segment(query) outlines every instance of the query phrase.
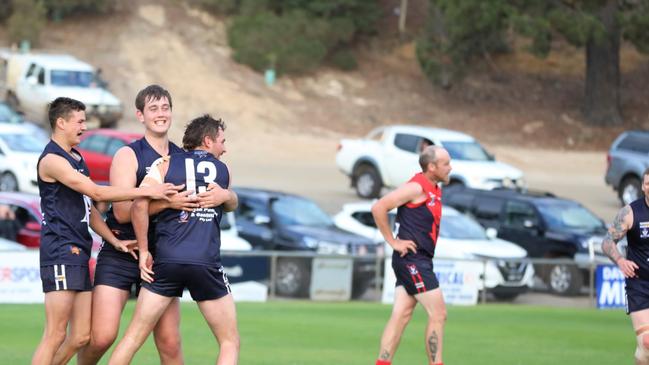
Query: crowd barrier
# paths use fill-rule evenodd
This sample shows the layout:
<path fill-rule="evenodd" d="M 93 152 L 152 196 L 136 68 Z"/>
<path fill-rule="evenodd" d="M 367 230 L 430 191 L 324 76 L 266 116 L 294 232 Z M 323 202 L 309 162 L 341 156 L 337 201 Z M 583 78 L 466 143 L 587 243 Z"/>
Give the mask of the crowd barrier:
<path fill-rule="evenodd" d="M 286 297 L 281 291 L 299 273 L 286 276 L 286 268 L 282 266 L 289 262 L 301 262 L 308 280 L 305 291 L 295 296 L 324 301 L 344 301 L 356 299 L 391 303 L 394 290 L 394 275 L 392 271 L 390 257 L 371 255 L 357 256 L 323 255 L 310 252 L 262 251 L 223 251 L 222 261 L 236 301 L 263 301 Z M 573 259 L 468 259 L 434 258 L 434 268 L 447 303 L 454 305 L 473 305 L 493 300 L 514 299 L 513 291 L 493 281 L 494 276 L 501 275 L 510 279 L 523 278 L 531 273 L 524 271 L 527 266 L 534 268 L 533 279 L 529 280 L 528 291 L 546 293 L 564 297 L 568 295 L 589 299 L 591 306 L 599 308 L 620 308 L 626 305 L 623 276 L 617 268 L 600 259 L 577 265 Z M 44 298 L 41 288 L 38 250 L 1 252 L 0 257 L 0 303 L 42 303 Z M 548 282 L 550 273 L 554 273 L 560 279 L 565 274 L 579 275 L 580 283 L 569 293 L 554 293 Z M 186 295 L 183 300 L 191 300 Z"/>

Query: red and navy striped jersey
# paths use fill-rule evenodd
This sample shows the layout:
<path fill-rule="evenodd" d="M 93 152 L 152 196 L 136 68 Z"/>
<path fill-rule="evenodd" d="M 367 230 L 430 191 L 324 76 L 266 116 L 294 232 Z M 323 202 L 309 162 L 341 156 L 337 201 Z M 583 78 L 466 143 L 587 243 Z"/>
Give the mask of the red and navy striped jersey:
<path fill-rule="evenodd" d="M 418 252 L 428 256 L 433 257 L 438 236 L 442 211 L 441 198 L 442 192 L 439 186 L 430 182 L 421 172 L 412 177 L 408 182 L 414 182 L 420 185 L 427 197 L 425 201 L 416 204 L 408 203 L 398 208 L 396 221 L 398 225 L 398 230 L 397 235 L 399 239 L 407 240 L 411 240 L 416 243 Z"/>

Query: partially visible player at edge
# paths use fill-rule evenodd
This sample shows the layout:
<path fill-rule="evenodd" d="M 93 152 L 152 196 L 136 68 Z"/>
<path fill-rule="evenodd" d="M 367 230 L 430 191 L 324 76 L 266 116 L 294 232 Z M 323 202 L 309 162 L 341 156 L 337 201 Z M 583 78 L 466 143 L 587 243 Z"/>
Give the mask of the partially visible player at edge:
<path fill-rule="evenodd" d="M 649 168 L 644 171 L 641 189 L 645 195 L 623 207 L 618 213 L 609 229 L 602 243 L 602 250 L 621 271 L 625 277 L 627 302 L 627 312 L 630 316 L 637 339 L 637 345 L 634 357 L 636 365 L 649 365 Z M 628 245 L 626 257 L 622 256 L 617 247 L 617 243 L 626 236 Z"/>
<path fill-rule="evenodd" d="M 422 150 L 418 161 L 422 170 L 406 183 L 377 201 L 372 208 L 373 217 L 384 239 L 393 248 L 392 265 L 396 278 L 393 311 L 382 335 L 379 355 L 376 365 L 390 365 L 404 330 L 411 318 L 417 302 L 421 303 L 429 317 L 424 339 L 429 365 L 442 365 L 442 345 L 443 331 L 446 318 L 446 308 L 438 281 L 433 271 L 433 257 L 439 231 L 442 209 L 441 197 L 442 193 L 439 183 L 448 183 L 451 167 L 449 154 L 445 149 L 435 146 L 428 146 Z M 397 216 L 398 231 L 395 238 L 389 223 L 388 212 L 398 207 Z"/>
<path fill-rule="evenodd" d="M 160 213 L 156 227 L 156 251 L 153 259 L 147 245 L 148 213 L 149 199 L 137 199 L 132 208 L 132 220 L 139 246 L 139 263 L 142 278 L 145 282 L 141 290 L 132 320 L 123 337 L 113 352 L 108 365 L 129 364 L 136 352 L 145 341 L 158 319 L 175 297 L 181 296 L 186 287 L 202 313 L 220 346 L 217 365 L 234 365 L 238 363 L 239 339 L 236 321 L 236 312 L 228 281 L 220 261 L 220 223 L 223 213 L 236 209 L 238 202 L 237 194 L 230 190 L 230 176 L 227 166 L 218 159 L 225 151 L 224 123 L 206 115 L 190 121 L 183 136 L 183 147 L 187 152 L 171 155 L 155 162 L 141 186 L 171 182 L 182 182 L 188 191 L 199 193 L 216 189 L 228 194 L 230 198 L 215 208 L 199 208 L 190 213 L 174 209 L 166 209 Z"/>
<path fill-rule="evenodd" d="M 65 364 L 88 341 L 90 332 L 91 287 L 88 264 L 91 253 L 92 239 L 88 230 L 89 226 L 119 251 L 133 253 L 135 240 L 118 240 L 111 232 L 91 201 L 115 201 L 146 197 L 157 199 L 168 199 L 168 195 L 176 194 L 182 186 L 175 187 L 171 184 L 127 189 L 96 185 L 89 178 L 89 171 L 81 155 L 73 148 L 80 143 L 80 137 L 86 129 L 85 105 L 77 100 L 66 98 L 57 98 L 49 106 L 48 115 L 52 131 L 52 137 L 39 158 L 37 167 L 38 183 L 41 198 L 42 224 L 40 254 L 41 278 L 45 295 L 46 321 L 43 336 L 32 358 L 32 364 Z M 70 331 L 66 336 L 69 323 Z"/>

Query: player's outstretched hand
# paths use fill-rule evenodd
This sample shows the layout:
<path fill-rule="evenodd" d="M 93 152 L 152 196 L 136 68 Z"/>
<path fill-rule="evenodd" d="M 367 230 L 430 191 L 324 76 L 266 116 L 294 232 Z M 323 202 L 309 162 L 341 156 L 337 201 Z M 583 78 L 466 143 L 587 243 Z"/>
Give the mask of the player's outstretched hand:
<path fill-rule="evenodd" d="M 114 246 L 118 251 L 122 252 L 126 252 L 130 253 L 133 257 L 133 258 L 137 260 L 138 258 L 134 251 L 138 249 L 137 242 L 136 240 L 117 240 Z"/>
<path fill-rule="evenodd" d="M 153 277 L 154 273 L 152 269 L 153 263 L 153 258 L 148 250 L 147 252 L 141 252 L 139 256 L 139 266 L 141 274 L 141 279 L 149 283 L 153 283 Z"/>
<path fill-rule="evenodd" d="M 194 209 L 199 207 L 198 199 L 196 195 L 194 195 L 192 191 L 183 191 L 170 196 L 170 208 L 178 210 L 191 211 Z"/>
<path fill-rule="evenodd" d="M 391 245 L 395 251 L 399 252 L 401 258 L 408 254 L 408 251 L 412 251 L 414 253 L 418 252 L 417 251 L 417 247 L 415 243 L 413 241 L 409 240 L 402 240 L 397 238 Z"/>
<path fill-rule="evenodd" d="M 148 187 L 147 186 L 148 192 L 147 196 L 153 199 L 163 199 L 167 201 L 171 201 L 170 196 L 177 194 L 184 186 L 184 184 L 178 185 L 174 185 L 170 183 L 163 183 L 165 184 L 160 184 Z"/>
<path fill-rule="evenodd" d="M 617 264 L 619 268 L 622 272 L 626 278 L 632 278 L 637 276 L 638 275 L 634 272 L 639 268 L 636 263 L 630 260 L 624 258 L 620 258 L 617 262 Z"/>
<path fill-rule="evenodd" d="M 208 186 L 206 191 L 198 194 L 198 200 L 200 207 L 205 208 L 209 208 L 216 207 L 222 204 L 230 199 L 231 195 L 230 190 L 221 188 L 218 184 L 210 183 Z"/>

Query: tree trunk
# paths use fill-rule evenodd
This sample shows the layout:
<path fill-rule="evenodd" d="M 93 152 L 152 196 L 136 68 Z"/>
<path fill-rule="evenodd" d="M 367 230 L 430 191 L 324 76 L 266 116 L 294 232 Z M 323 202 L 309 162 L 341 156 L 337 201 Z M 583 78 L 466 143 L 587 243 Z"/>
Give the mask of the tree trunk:
<path fill-rule="evenodd" d="M 620 67 L 619 60 L 621 36 L 619 26 L 615 18 L 617 7 L 617 0 L 609 0 L 606 5 L 599 13 L 600 20 L 606 29 L 606 34 L 599 37 L 592 34 L 586 45 L 586 69 L 585 98 L 583 108 L 584 116 L 589 123 L 596 125 L 616 125 L 622 122 L 620 103 Z"/>

